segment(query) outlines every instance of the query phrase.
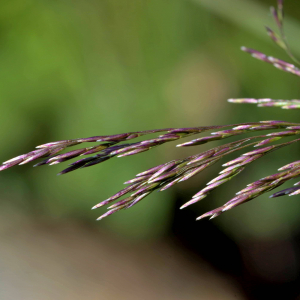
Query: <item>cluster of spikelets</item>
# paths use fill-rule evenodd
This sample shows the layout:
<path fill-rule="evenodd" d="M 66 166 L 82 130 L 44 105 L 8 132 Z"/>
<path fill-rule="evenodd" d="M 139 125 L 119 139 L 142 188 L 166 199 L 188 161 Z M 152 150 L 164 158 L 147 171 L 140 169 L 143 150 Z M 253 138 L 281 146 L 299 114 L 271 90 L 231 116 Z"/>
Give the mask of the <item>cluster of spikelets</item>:
<path fill-rule="evenodd" d="M 177 147 L 186 147 L 195 146 L 241 134 L 265 130 L 280 130 L 266 134 L 253 136 L 218 146 L 206 151 L 178 160 L 174 160 L 152 168 L 136 175 L 136 177 L 126 182 L 127 186 L 116 194 L 94 206 L 93 209 L 109 204 L 108 211 L 97 219 L 99 220 L 120 210 L 131 207 L 156 190 L 163 191 L 178 183 L 189 179 L 229 154 L 253 146 L 259 148 L 243 154 L 223 165 L 225 169 L 187 202 L 181 208 L 186 207 L 203 199 L 214 189 L 230 180 L 244 170 L 247 165 L 273 151 L 299 141 L 300 137 L 284 143 L 269 145 L 269 144 L 289 136 L 296 136 L 300 134 L 300 123 L 293 123 L 281 121 L 260 121 L 262 122 L 246 123 L 229 125 L 196 127 L 192 128 L 172 128 L 133 132 L 107 136 L 99 136 L 61 141 L 49 143 L 38 146 L 36 150 L 9 160 L 0 165 L 0 172 L 17 164 L 21 165 L 40 158 L 46 158 L 34 166 L 58 164 L 79 156 L 91 155 L 70 164 L 68 168 L 58 174 L 62 174 L 101 163 L 116 156 L 120 157 L 138 154 L 165 143 L 196 135 L 206 131 L 214 130 L 211 135 L 194 139 L 188 142 L 178 144 Z M 249 184 L 233 198 L 222 206 L 200 216 L 197 220 L 207 217 L 213 218 L 230 209 L 257 197 L 280 186 L 289 180 L 300 176 L 300 161 L 295 161 L 279 169 L 279 173 L 271 175 Z M 295 62 L 286 41 L 283 30 L 283 0 L 278 0 L 278 9 L 271 8 L 272 13 L 279 30 L 279 35 L 267 27 L 267 32 L 274 42 L 285 50 Z M 284 71 L 300 76 L 300 70 L 292 64 L 288 63 L 276 58 L 268 56 L 255 50 L 243 47 L 242 50 L 250 53 L 253 57 L 269 63 Z M 260 106 L 279 106 L 285 109 L 300 108 L 300 100 L 245 99 L 230 99 L 229 102 L 240 103 L 256 103 Z M 295 186 L 275 193 L 271 197 L 300 194 L 300 181 Z M 61 154 L 64 149 L 86 142 L 98 142 L 98 145 L 82 148 Z M 137 142 L 127 142 L 133 139 L 155 133 L 159 133 L 158 137 Z"/>

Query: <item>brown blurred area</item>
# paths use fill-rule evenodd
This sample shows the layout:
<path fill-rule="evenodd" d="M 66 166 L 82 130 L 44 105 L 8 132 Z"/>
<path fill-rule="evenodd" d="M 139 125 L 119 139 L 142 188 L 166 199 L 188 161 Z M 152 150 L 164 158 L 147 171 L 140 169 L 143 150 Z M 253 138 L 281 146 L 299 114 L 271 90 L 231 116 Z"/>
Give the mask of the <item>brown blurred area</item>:
<path fill-rule="evenodd" d="M 16 299 L 55 299 L 59 300 L 78 299 L 193 299 L 245 299 L 241 290 L 232 278 L 224 276 L 207 263 L 185 249 L 176 242 L 169 238 L 147 243 L 131 243 L 125 240 L 113 238 L 106 231 L 98 230 L 71 220 L 67 220 L 54 224 L 50 221 L 34 221 L 23 218 L 9 226 L 1 224 L 0 237 L 1 241 L 0 256 L 0 298 L 5 300 Z"/>
<path fill-rule="evenodd" d="M 125 2 L 120 0 L 12 0 L 0 2 L 0 137 L 1 143 L 0 162 L 31 150 L 37 145 L 52 141 L 159 128 L 201 126 L 277 119 L 299 122 L 299 112 L 226 103 L 226 99 L 243 97 L 286 99 L 300 98 L 299 79 L 256 60 L 239 50 L 242 44 L 287 61 L 287 56 L 271 42 L 262 25 L 274 26 L 268 7 L 276 4 L 276 0 L 133 0 Z M 100 165 L 55 177 L 67 165 L 36 168 L 27 165 L 10 169 L 0 173 L 0 300 L 95 299 L 199 299 L 203 300 L 226 299 L 277 299 L 292 300 L 300 297 L 300 203 L 296 196 L 270 199 L 265 195 L 209 221 L 195 222 L 196 217 L 228 200 L 249 183 L 276 172 L 279 167 L 299 158 L 299 146 L 295 145 L 287 150 L 281 150 L 252 165 L 244 172 L 199 203 L 180 212 L 179 207 L 187 201 L 220 171 L 221 163 L 165 192 L 152 194 L 136 206 L 101 221 L 94 222 L 106 209 L 90 211 L 91 206 L 109 197 L 122 188 L 122 183 L 148 168 L 207 149 L 206 145 L 181 149 L 172 143 L 135 156 L 110 160 Z M 300 1 L 285 1 L 286 34 L 296 56 L 300 56 L 299 23 Z"/>

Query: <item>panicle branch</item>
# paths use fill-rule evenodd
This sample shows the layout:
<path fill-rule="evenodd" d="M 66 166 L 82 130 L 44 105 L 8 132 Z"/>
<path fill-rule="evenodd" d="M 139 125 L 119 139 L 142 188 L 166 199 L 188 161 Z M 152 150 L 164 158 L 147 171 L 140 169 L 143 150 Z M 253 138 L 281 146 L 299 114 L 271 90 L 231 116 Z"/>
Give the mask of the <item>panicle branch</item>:
<path fill-rule="evenodd" d="M 180 208 L 184 208 L 205 198 L 212 191 L 219 186 L 227 182 L 244 170 L 246 166 L 269 153 L 300 140 L 296 139 L 285 143 L 268 146 L 264 146 L 289 136 L 296 136 L 300 134 L 300 123 L 294 123 L 282 121 L 262 121 L 258 122 L 213 126 L 205 126 L 190 128 L 183 128 L 161 129 L 149 131 L 144 131 L 107 136 L 101 136 L 53 142 L 38 146 L 36 150 L 4 162 L 0 170 L 6 169 L 18 164 L 24 164 L 42 157 L 48 157 L 41 162 L 35 165 L 56 164 L 84 155 L 92 155 L 85 158 L 77 160 L 59 174 L 65 174 L 69 172 L 103 162 L 115 156 L 121 157 L 140 153 L 162 144 L 211 130 L 218 130 L 207 136 L 176 145 L 180 147 L 198 146 L 206 143 L 252 132 L 268 130 L 281 130 L 265 134 L 245 138 L 215 147 L 203 152 L 178 160 L 173 160 L 138 174 L 132 179 L 125 182 L 126 187 L 111 197 L 95 205 L 93 209 L 107 205 L 119 200 L 108 207 L 109 211 L 97 219 L 99 220 L 120 210 L 131 207 L 156 190 L 163 191 L 178 183 L 189 179 L 214 164 L 227 155 L 251 147 L 261 147 L 243 154 L 222 165 L 225 167 L 216 178 L 212 180 L 189 201 Z M 274 185 L 275 176 L 269 183 L 265 180 L 240 191 L 238 196 L 228 202 L 220 208 L 200 217 L 209 216 L 215 217 L 224 211 L 256 197 L 270 189 L 278 186 L 290 178 L 291 171 L 300 170 L 300 163 L 296 162 L 284 167 L 292 169 L 281 173 L 285 178 L 278 182 Z M 158 132 L 166 132 L 155 138 L 133 143 L 122 143 L 140 136 Z M 103 142 L 95 146 L 77 149 L 61 154 L 66 148 L 84 143 L 85 142 Z"/>
<path fill-rule="evenodd" d="M 76 158 L 78 159 L 58 174 L 65 174 L 78 169 L 87 167 L 101 163 L 115 157 L 122 157 L 141 153 L 163 144 L 203 133 L 210 130 L 215 130 L 210 135 L 196 138 L 187 142 L 177 144 L 177 147 L 185 147 L 198 146 L 203 144 L 257 131 L 273 131 L 270 133 L 247 137 L 221 145 L 216 146 L 203 152 L 182 159 L 174 160 L 154 167 L 138 174 L 132 179 L 125 182 L 127 186 L 112 196 L 95 205 L 92 210 L 109 204 L 108 211 L 96 220 L 100 220 L 120 210 L 132 207 L 156 190 L 163 191 L 198 174 L 230 154 L 243 150 L 252 146 L 257 148 L 239 155 L 234 159 L 223 164 L 224 169 L 220 172 L 218 176 L 211 180 L 185 204 L 180 208 L 182 209 L 207 197 L 209 193 L 221 185 L 229 181 L 242 172 L 250 164 L 270 153 L 281 148 L 300 141 L 300 123 L 294 123 L 282 121 L 262 121 L 258 122 L 213 126 L 205 126 L 186 128 L 170 128 L 124 133 L 120 134 L 58 141 L 37 146 L 35 150 L 4 162 L 0 167 L 0 171 L 4 170 L 16 165 L 21 165 L 42 158 L 35 166 L 58 164 Z M 223 205 L 200 216 L 197 220 L 207 217 L 214 218 L 230 209 L 253 199 L 280 186 L 287 181 L 300 176 L 300 161 L 295 161 L 280 168 L 278 173 L 270 175 L 249 184 L 234 197 Z M 283 30 L 283 0 L 278 0 L 278 8 L 270 8 L 279 33 L 274 32 L 271 28 L 266 27 L 267 32 L 271 39 L 280 47 L 285 50 L 294 62 L 298 63 L 297 59 L 292 55 Z M 245 103 L 256 104 L 260 107 L 280 107 L 284 109 L 300 109 L 300 100 L 282 100 L 243 98 L 241 99 L 228 99 L 233 103 Z M 255 58 L 268 63 L 283 71 L 300 76 L 300 69 L 292 64 L 265 54 L 250 48 L 242 47 L 242 50 L 250 54 Z M 300 181 L 294 186 L 275 193 L 270 196 L 272 198 L 286 195 L 290 196 L 300 194 Z M 62 153 L 67 148 L 91 142 L 98 144 L 89 147 L 85 147 Z M 160 133 L 157 137 L 135 142 L 130 141 L 146 135 Z M 292 140 L 282 143 L 272 144 L 286 137 L 292 137 Z"/>
<path fill-rule="evenodd" d="M 300 100 L 296 99 L 290 100 L 276 100 L 268 98 L 259 99 L 249 98 L 241 98 L 239 99 L 228 99 L 228 102 L 235 103 L 257 104 L 258 107 L 280 107 L 283 109 L 299 109 L 300 107 Z"/>

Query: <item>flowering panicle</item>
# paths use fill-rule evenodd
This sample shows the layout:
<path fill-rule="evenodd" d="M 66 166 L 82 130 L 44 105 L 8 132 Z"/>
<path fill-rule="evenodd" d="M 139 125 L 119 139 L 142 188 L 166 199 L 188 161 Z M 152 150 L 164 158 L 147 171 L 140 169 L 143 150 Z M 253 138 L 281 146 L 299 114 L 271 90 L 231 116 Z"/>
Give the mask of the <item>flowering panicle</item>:
<path fill-rule="evenodd" d="M 44 144 L 36 147 L 37 149 L 4 162 L 0 167 L 0 171 L 7 169 L 15 165 L 21 165 L 43 157 L 45 159 L 33 166 L 58 164 L 74 158 L 83 157 L 71 164 L 58 174 L 65 174 L 72 171 L 101 163 L 116 156 L 120 157 L 138 154 L 165 143 L 200 134 L 207 131 L 214 131 L 209 136 L 197 137 L 190 141 L 179 144 L 176 147 L 186 147 L 202 145 L 209 142 L 258 131 L 268 130 L 270 133 L 243 138 L 237 141 L 217 146 L 206 151 L 181 159 L 171 161 L 152 168 L 136 175 L 136 177 L 125 182 L 127 186 L 111 197 L 95 205 L 92 210 L 109 204 L 108 211 L 97 219 L 97 221 L 120 210 L 131 207 L 156 190 L 163 191 L 200 173 L 229 154 L 248 148 L 252 146 L 257 148 L 238 156 L 234 159 L 223 164 L 224 169 L 189 201 L 183 205 L 181 209 L 200 201 L 216 188 L 232 179 L 240 173 L 251 163 L 273 151 L 300 141 L 300 123 L 294 123 L 282 121 L 263 121 L 259 122 L 212 126 L 204 126 L 188 128 L 171 128 L 132 132 L 114 135 L 65 140 Z M 214 218 L 226 211 L 261 195 L 278 187 L 287 181 L 300 176 L 300 161 L 295 161 L 279 169 L 279 173 L 268 176 L 249 184 L 224 205 L 200 216 L 197 220 L 207 217 Z M 283 0 L 278 0 L 278 9 L 270 8 L 279 31 L 279 35 L 267 26 L 267 33 L 275 43 L 286 51 L 293 60 L 297 63 L 287 44 L 283 29 Z M 246 47 L 242 47 L 243 51 L 250 53 L 253 57 L 271 64 L 281 70 L 300 76 L 300 70 L 294 65 Z M 228 99 L 233 103 L 253 103 L 259 106 L 274 106 L 286 109 L 293 109 L 300 108 L 300 100 L 247 99 Z M 295 186 L 275 193 L 269 197 L 290 196 L 300 194 L 300 181 Z M 89 142 L 97 143 L 96 145 L 62 153 L 66 148 Z M 130 141 L 136 138 L 157 133 L 158 137 L 136 142 Z M 271 144 L 291 135 L 294 139 L 283 143 Z"/>
<path fill-rule="evenodd" d="M 299 109 L 300 107 L 300 100 L 295 99 L 291 100 L 276 100 L 268 98 L 258 99 L 249 98 L 245 98 L 243 99 L 229 99 L 228 101 L 232 103 L 243 103 L 254 104 L 258 104 L 258 107 L 280 107 L 283 109 Z"/>

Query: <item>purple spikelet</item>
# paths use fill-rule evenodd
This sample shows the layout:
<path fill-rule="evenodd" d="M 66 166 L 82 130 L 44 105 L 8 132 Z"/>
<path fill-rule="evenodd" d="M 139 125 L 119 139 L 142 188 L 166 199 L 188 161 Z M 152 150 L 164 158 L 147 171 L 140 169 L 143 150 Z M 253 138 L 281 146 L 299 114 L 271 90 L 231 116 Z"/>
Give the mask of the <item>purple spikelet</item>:
<path fill-rule="evenodd" d="M 245 153 L 238 153 L 235 159 L 223 163 L 223 170 L 187 202 L 182 205 L 181 209 L 198 202 L 207 197 L 213 190 L 229 181 L 245 170 L 249 164 L 255 163 L 271 152 L 300 141 L 300 123 L 295 123 L 271 120 L 258 122 L 212 126 L 204 126 L 185 128 L 170 128 L 131 132 L 112 135 L 73 139 L 47 143 L 36 147 L 33 151 L 16 157 L 5 162 L 0 167 L 0 171 L 10 168 L 16 165 L 21 165 L 42 158 L 35 166 L 58 164 L 76 158 L 69 166 L 58 174 L 59 175 L 98 164 L 115 157 L 124 157 L 143 153 L 155 147 L 184 138 L 193 137 L 191 141 L 177 142 L 177 147 L 192 147 L 217 141 L 218 145 L 210 149 L 185 158 L 171 161 L 151 168 L 136 175 L 136 177 L 125 182 L 127 186 L 111 197 L 95 205 L 92 210 L 109 204 L 108 211 L 100 216 L 97 220 L 100 220 L 120 210 L 130 208 L 155 191 L 163 191 L 200 173 L 230 154 L 247 149 Z M 214 218 L 226 211 L 253 199 L 280 186 L 284 183 L 300 176 L 300 161 L 294 161 L 280 168 L 278 173 L 272 174 L 249 184 L 223 205 L 204 214 L 196 219 L 199 220 L 207 217 Z M 277 8 L 272 7 L 271 12 L 275 22 L 277 30 L 266 27 L 267 33 L 274 43 L 285 51 L 296 65 L 298 61 L 293 55 L 286 40 L 283 28 L 283 0 L 277 0 Z M 260 107 L 280 107 L 284 109 L 300 109 L 300 100 L 296 99 L 288 100 L 276 100 L 268 98 L 240 98 L 227 100 L 232 103 L 256 104 Z M 267 63 L 285 72 L 300 76 L 300 69 L 293 64 L 271 56 L 250 48 L 242 47 L 241 49 L 257 59 Z M 296 182 L 295 186 L 273 193 L 270 198 L 287 195 L 291 196 L 300 194 L 300 182 Z M 226 144 L 220 145 L 221 140 L 259 131 L 258 135 L 230 141 Z M 94 145 L 62 153 L 65 149 L 85 143 L 98 143 Z M 158 134 L 155 138 L 134 142 L 130 140 L 151 134 Z M 291 138 L 289 142 L 277 143 L 287 137 Z M 200 136 L 198 135 L 208 131 L 212 131 L 210 135 Z"/>

